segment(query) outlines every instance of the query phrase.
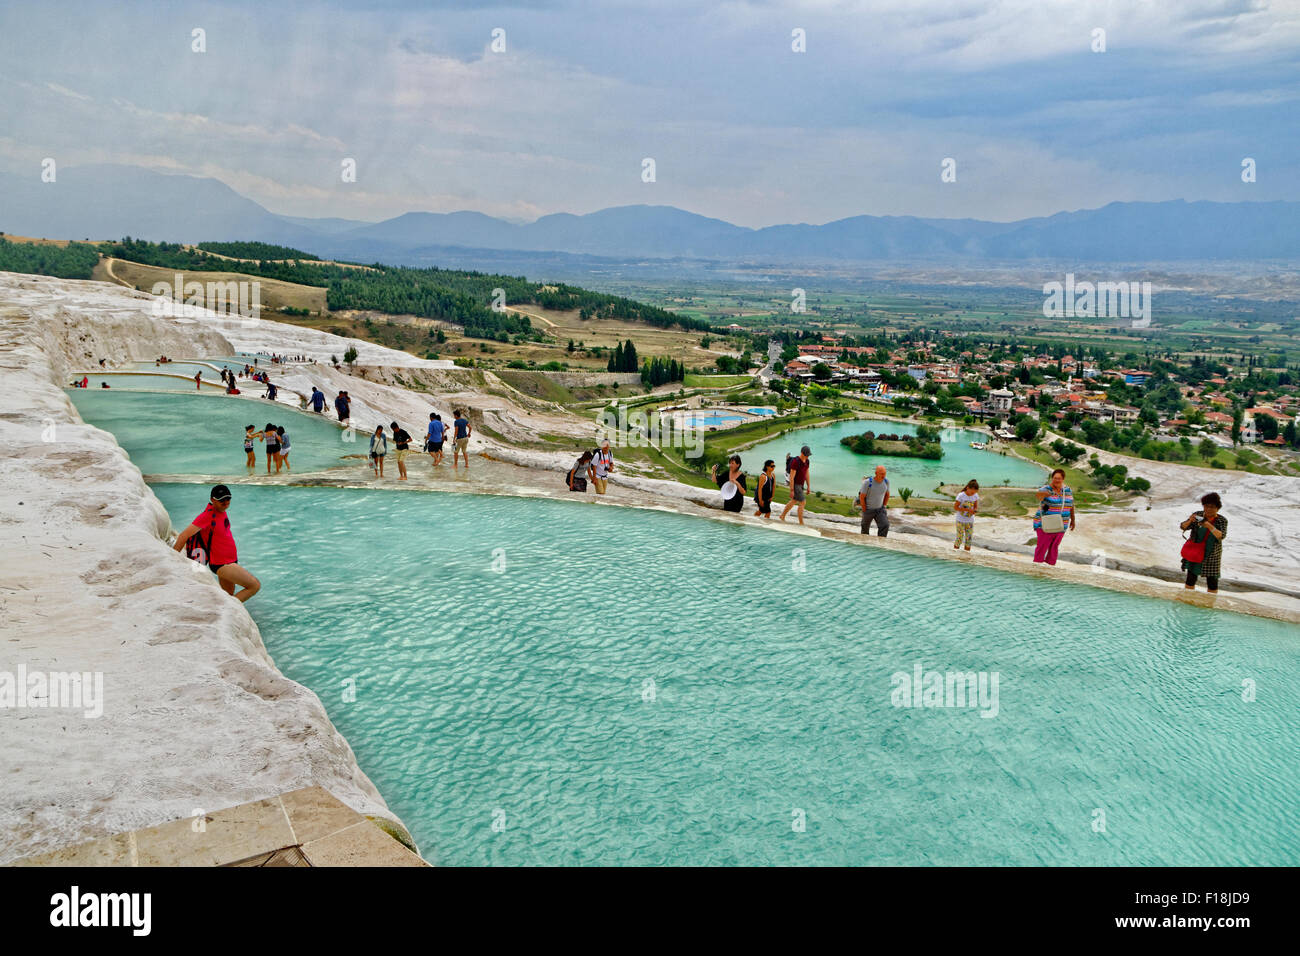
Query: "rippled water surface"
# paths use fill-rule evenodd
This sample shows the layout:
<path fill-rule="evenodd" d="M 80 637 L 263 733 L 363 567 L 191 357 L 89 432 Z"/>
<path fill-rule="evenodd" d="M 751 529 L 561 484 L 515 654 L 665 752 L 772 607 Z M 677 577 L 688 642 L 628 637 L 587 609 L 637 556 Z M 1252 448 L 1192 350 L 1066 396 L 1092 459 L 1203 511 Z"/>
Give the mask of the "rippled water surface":
<path fill-rule="evenodd" d="M 1297 808 L 1300 792 L 1300 627 L 933 560 L 676 516 L 564 502 L 354 489 L 236 487 L 231 517 L 242 560 L 266 585 L 249 607 L 279 668 L 317 692 L 364 768 L 431 860 L 446 864 L 1300 864 Z M 998 673 L 998 714 L 988 720 L 971 708 L 897 708 L 891 704 L 892 674 L 923 668 Z M 204 507 L 204 488 L 162 484 L 155 489 L 180 527 Z M 1257 699 L 1242 700 L 1249 679 Z"/>

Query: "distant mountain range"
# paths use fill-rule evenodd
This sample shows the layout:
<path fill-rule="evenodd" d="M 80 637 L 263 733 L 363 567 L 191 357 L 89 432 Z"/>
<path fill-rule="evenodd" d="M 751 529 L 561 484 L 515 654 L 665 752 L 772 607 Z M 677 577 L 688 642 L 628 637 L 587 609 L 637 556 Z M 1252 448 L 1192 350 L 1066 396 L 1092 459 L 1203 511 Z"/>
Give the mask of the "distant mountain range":
<path fill-rule="evenodd" d="M 1300 202 L 1205 202 L 1112 203 L 1101 208 L 1005 223 L 972 220 L 860 215 L 819 225 L 793 224 L 751 229 L 668 206 L 637 205 L 608 208 L 584 215 L 553 214 L 523 225 L 469 211 L 449 213 L 413 212 L 375 223 L 333 218 L 317 219 L 276 215 L 215 179 L 160 173 L 138 167 L 101 165 L 59 169 L 57 183 L 43 183 L 35 176 L 0 175 L 0 230 L 20 235 L 59 238 L 116 239 L 126 235 L 159 241 L 254 240 L 290 245 L 324 257 L 400 264 L 436 261 L 441 250 L 462 263 L 474 258 L 472 251 L 596 256 L 614 259 L 693 259 L 781 264 L 814 261 L 939 261 L 951 264 L 1043 260 L 1138 263 L 1189 260 L 1300 260 Z"/>

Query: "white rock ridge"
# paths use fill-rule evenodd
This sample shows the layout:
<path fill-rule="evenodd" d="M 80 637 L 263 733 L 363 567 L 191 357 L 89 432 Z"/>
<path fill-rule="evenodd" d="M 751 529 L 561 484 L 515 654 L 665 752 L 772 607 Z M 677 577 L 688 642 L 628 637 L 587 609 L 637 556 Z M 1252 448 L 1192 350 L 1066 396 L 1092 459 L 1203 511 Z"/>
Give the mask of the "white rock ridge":
<path fill-rule="evenodd" d="M 323 786 L 360 813 L 397 822 L 312 691 L 282 676 L 268 656 L 257 628 L 243 606 L 220 591 L 211 575 L 168 547 L 169 517 L 111 435 L 83 423 L 60 388 L 67 368 L 85 355 L 129 360 L 222 347 L 219 332 L 177 328 L 122 307 L 119 293 L 100 299 L 96 284 L 0 275 L 0 378 L 7 401 L 0 415 L 4 496 L 0 496 L 0 673 L 100 672 L 103 676 L 102 717 L 86 717 L 82 709 L 27 707 L 0 710 L 0 864 L 110 834 L 146 827 L 314 785 Z"/>

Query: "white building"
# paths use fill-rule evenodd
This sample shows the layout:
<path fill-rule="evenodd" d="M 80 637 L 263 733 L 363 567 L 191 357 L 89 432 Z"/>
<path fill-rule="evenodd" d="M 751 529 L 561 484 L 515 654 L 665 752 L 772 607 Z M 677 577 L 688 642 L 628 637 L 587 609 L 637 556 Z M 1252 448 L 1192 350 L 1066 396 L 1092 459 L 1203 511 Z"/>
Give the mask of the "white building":
<path fill-rule="evenodd" d="M 1010 412 L 1013 406 L 1014 395 L 1011 391 L 1004 389 L 995 389 L 990 392 L 987 408 L 990 412 L 1005 414 Z"/>

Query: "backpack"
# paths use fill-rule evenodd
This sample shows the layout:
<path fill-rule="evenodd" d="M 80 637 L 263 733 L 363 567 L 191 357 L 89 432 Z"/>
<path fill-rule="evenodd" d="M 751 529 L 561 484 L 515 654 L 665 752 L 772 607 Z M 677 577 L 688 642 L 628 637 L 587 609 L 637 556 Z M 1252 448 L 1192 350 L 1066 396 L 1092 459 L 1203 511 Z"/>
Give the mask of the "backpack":
<path fill-rule="evenodd" d="M 587 492 L 587 481 L 586 477 L 575 475 L 576 467 L 571 469 L 566 473 L 565 484 L 569 490 L 577 492 Z"/>
<path fill-rule="evenodd" d="M 203 567 L 210 567 L 210 558 L 211 546 L 215 531 L 216 519 L 213 515 L 206 544 L 201 539 L 199 533 L 195 533 L 187 541 L 185 547 L 186 556 Z"/>

